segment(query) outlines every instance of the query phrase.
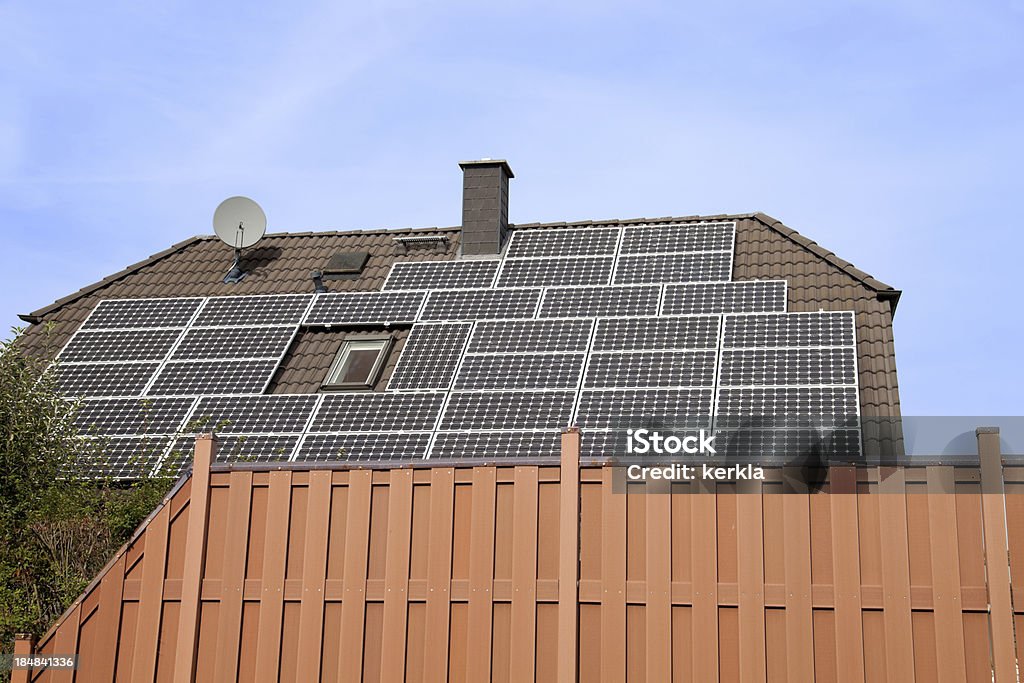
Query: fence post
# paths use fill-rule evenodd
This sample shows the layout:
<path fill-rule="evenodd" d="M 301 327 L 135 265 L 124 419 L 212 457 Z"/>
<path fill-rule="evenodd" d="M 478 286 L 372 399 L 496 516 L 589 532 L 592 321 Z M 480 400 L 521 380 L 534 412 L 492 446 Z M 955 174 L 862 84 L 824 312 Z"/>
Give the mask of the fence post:
<path fill-rule="evenodd" d="M 25 656 L 32 655 L 34 650 L 35 640 L 34 636 L 30 634 L 16 634 L 14 641 L 13 655 L 18 656 Z M 11 673 L 11 683 L 28 683 L 31 679 L 31 669 L 25 668 L 20 669 L 12 668 Z"/>
<path fill-rule="evenodd" d="M 579 465 L 580 457 L 580 430 L 574 427 L 564 430 L 561 437 L 560 486 L 559 582 L 557 668 L 559 682 L 576 682 L 578 674 L 578 602 L 580 479 Z"/>
<path fill-rule="evenodd" d="M 195 455 L 191 479 L 187 533 L 185 544 L 184 562 L 174 674 L 173 683 L 189 683 L 194 680 L 198 644 L 202 577 L 205 559 L 210 487 L 210 468 L 216 453 L 217 437 L 211 433 L 197 436 L 195 444 Z"/>
<path fill-rule="evenodd" d="M 998 427 L 981 427 L 976 430 L 981 468 L 983 520 L 986 573 L 990 610 L 990 623 L 995 681 L 1017 681 L 1012 610 L 1003 478 Z"/>

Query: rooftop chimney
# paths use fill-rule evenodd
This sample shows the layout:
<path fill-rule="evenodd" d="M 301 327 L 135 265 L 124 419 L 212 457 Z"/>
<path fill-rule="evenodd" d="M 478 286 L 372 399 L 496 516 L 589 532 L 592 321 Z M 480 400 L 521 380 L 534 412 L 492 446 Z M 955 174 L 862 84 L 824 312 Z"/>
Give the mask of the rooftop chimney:
<path fill-rule="evenodd" d="M 476 161 L 464 161 L 459 164 L 464 172 L 462 226 L 462 255 L 483 255 L 500 253 L 508 226 L 508 181 L 514 176 L 507 162 L 501 159 L 483 159 Z"/>

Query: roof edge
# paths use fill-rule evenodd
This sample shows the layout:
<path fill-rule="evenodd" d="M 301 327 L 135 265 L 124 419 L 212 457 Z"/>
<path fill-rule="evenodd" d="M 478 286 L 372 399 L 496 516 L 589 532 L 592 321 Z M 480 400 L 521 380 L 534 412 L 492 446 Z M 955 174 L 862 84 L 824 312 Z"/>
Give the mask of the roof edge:
<path fill-rule="evenodd" d="M 203 236 L 192 236 L 123 269 L 75 292 L 59 299 L 48 305 L 27 314 L 19 314 L 19 318 L 30 323 L 38 323 L 47 315 L 74 301 L 161 260 L 207 238 Z"/>
<path fill-rule="evenodd" d="M 49 314 L 75 301 L 161 260 L 185 249 L 199 242 L 218 239 L 215 235 L 203 235 L 192 236 L 100 280 L 95 282 L 32 312 L 18 315 L 21 320 L 31 324 L 38 324 Z M 286 237 L 353 235 L 373 235 L 426 232 L 445 232 L 460 231 L 460 227 L 392 228 L 353 230 L 286 232 L 269 233 L 263 238 Z"/>
<path fill-rule="evenodd" d="M 892 298 L 892 293 L 896 293 L 897 299 L 900 291 L 857 268 L 851 263 L 787 226 L 777 219 L 762 212 L 758 212 L 750 216 L 766 226 L 857 280 L 866 286 L 878 292 L 889 292 L 888 297 Z"/>
<path fill-rule="evenodd" d="M 794 230 L 773 217 L 762 212 L 755 212 L 750 217 L 793 242 L 856 280 L 866 287 L 874 291 L 877 299 L 889 304 L 892 316 L 894 315 L 903 292 L 881 281 L 862 270 Z"/>

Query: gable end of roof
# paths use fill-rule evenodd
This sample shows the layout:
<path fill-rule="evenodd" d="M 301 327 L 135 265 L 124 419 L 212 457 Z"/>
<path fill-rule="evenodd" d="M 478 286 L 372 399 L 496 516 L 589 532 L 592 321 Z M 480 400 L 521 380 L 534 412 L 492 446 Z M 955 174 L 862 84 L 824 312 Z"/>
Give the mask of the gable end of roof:
<path fill-rule="evenodd" d="M 748 216 L 761 223 L 766 227 L 780 234 L 851 277 L 875 292 L 879 300 L 889 302 L 894 313 L 902 292 L 887 284 L 877 279 L 813 241 L 787 226 L 777 219 L 762 212 L 757 212 Z"/>

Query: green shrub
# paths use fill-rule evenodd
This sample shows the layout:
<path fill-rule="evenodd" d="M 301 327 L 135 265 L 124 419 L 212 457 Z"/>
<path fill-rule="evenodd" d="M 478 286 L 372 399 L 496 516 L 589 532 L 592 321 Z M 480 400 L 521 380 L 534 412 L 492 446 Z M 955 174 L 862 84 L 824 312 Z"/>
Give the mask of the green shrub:
<path fill-rule="evenodd" d="M 144 475 L 130 483 L 90 478 L 81 461 L 98 456 L 99 441 L 85 439 L 75 431 L 74 420 L 77 405 L 62 398 L 57 391 L 54 373 L 46 360 L 29 356 L 19 348 L 20 330 L 15 330 L 12 338 L 0 342 L 0 647 L 7 652 L 15 632 L 42 635 L 54 620 L 72 603 L 140 523 L 158 505 L 173 481 Z"/>

